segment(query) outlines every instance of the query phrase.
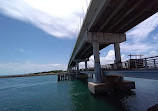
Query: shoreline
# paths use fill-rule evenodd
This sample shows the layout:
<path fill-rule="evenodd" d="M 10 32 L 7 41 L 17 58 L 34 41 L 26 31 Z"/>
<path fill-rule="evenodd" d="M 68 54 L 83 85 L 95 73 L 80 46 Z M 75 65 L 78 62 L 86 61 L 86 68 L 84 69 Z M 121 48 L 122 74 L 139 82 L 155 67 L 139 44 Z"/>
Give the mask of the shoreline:
<path fill-rule="evenodd" d="M 0 78 L 7 78 L 20 77 L 28 77 L 35 76 L 39 76 L 52 75 L 59 75 L 61 72 L 57 73 L 33 73 L 29 74 L 15 75 L 8 75 L 4 76 L 6 75 L 0 76 Z"/>

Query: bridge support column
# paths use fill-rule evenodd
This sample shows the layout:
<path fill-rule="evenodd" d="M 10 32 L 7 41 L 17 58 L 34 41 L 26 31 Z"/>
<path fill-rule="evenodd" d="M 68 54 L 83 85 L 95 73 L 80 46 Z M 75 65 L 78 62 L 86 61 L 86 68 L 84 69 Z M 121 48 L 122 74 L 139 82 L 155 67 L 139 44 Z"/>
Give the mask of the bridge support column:
<path fill-rule="evenodd" d="M 101 69 L 100 62 L 99 49 L 99 42 L 93 42 L 93 47 L 94 61 L 94 68 L 96 81 L 99 82 L 101 81 Z"/>
<path fill-rule="evenodd" d="M 71 66 L 68 70 L 69 74 L 70 73 L 72 72 L 72 68 Z"/>
<path fill-rule="evenodd" d="M 79 62 L 76 62 L 76 73 L 78 76 L 80 72 L 79 71 Z"/>
<path fill-rule="evenodd" d="M 85 61 L 85 69 L 87 72 L 87 61 Z"/>
<path fill-rule="evenodd" d="M 74 71 L 76 71 L 76 64 L 74 67 Z"/>
<path fill-rule="evenodd" d="M 115 57 L 115 61 L 117 68 L 118 69 L 122 69 L 121 56 L 120 51 L 120 47 L 119 42 L 115 42 L 117 43 L 114 43 Z"/>
<path fill-rule="evenodd" d="M 72 71 L 74 71 L 74 67 L 72 67 Z"/>

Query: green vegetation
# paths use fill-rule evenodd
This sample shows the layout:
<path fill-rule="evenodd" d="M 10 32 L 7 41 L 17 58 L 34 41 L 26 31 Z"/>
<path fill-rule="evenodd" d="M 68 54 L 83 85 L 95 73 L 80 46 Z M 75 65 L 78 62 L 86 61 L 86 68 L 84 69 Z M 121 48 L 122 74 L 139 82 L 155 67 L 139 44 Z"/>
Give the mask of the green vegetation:
<path fill-rule="evenodd" d="M 34 76 L 38 76 L 51 75 L 58 75 L 60 73 L 65 73 L 66 71 L 59 70 L 56 70 L 52 71 L 46 71 L 48 72 L 44 71 L 44 72 L 33 73 L 20 75 L 12 75 L 4 76 L 0 76 L 0 78 L 4 78 L 17 77 L 25 77 Z"/>
<path fill-rule="evenodd" d="M 55 70 L 53 71 L 41 72 L 42 73 L 58 73 L 65 72 L 67 71 L 59 70 Z"/>

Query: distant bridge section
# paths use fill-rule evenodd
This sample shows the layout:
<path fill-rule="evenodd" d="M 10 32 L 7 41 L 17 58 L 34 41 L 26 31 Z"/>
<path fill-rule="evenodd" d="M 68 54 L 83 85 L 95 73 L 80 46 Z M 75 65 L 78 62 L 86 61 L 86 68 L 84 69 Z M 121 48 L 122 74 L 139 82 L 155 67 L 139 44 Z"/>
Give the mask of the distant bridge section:
<path fill-rule="evenodd" d="M 121 63 L 121 59 L 120 48 L 119 43 L 126 41 L 126 36 L 125 32 L 126 32 L 149 17 L 154 14 L 158 11 L 158 0 L 91 0 L 91 2 L 84 20 L 74 48 L 71 57 L 69 61 L 68 68 L 70 70 L 75 67 L 77 66 L 76 70 L 77 69 L 79 69 L 78 63 L 85 60 L 86 61 L 90 56 L 94 54 L 94 62 L 95 66 L 94 67 L 96 75 L 100 76 L 100 63 L 99 50 L 100 50 L 111 44 L 114 44 L 115 54 L 115 61 L 117 65 L 118 70 L 119 69 L 123 67 L 118 64 Z"/>

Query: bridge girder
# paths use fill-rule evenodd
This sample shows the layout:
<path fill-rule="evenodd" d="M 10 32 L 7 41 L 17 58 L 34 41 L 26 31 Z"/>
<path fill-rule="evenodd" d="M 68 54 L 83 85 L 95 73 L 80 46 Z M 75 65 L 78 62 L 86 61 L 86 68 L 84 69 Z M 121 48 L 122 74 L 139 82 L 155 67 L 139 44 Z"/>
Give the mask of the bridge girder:
<path fill-rule="evenodd" d="M 105 43 L 109 41 L 108 39 L 112 39 L 104 36 L 103 38 L 101 34 L 98 33 L 107 33 L 120 34 L 124 34 L 124 33 L 143 21 L 158 11 L 158 0 L 92 0 L 89 7 L 85 18 L 83 23 L 77 40 L 74 48 L 73 52 L 69 61 L 68 67 L 73 66 L 75 66 L 75 62 L 72 61 L 75 59 L 84 59 L 89 57 L 93 54 L 92 47 L 92 43 L 86 40 L 91 40 L 87 37 L 89 37 L 89 33 L 96 33 L 99 35 L 97 39 L 101 40 L 102 41 L 104 37 L 105 40 L 103 43 L 99 42 L 99 50 L 111 44 L 112 43 Z"/>

